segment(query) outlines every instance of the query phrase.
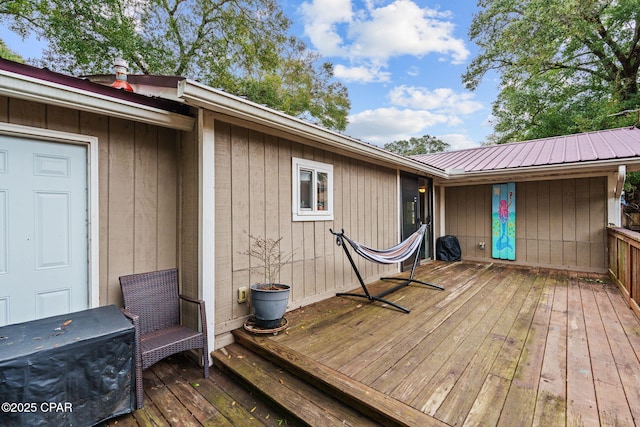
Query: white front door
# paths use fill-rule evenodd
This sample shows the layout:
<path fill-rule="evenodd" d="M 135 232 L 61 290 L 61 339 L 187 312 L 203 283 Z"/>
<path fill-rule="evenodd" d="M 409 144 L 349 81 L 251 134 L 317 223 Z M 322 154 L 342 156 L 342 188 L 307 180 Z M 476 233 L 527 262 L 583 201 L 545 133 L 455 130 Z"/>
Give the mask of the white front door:
<path fill-rule="evenodd" d="M 87 145 L 55 143 L 0 135 L 0 325 L 12 324 L 85 309 L 89 307 L 88 262 Z"/>

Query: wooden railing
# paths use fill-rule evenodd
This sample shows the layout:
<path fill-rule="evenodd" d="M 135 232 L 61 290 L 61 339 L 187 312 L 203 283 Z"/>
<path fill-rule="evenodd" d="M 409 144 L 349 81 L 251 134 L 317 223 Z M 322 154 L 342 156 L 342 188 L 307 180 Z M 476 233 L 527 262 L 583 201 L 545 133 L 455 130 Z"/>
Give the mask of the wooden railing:
<path fill-rule="evenodd" d="M 610 227 L 608 230 L 608 264 L 609 274 L 622 291 L 629 305 L 640 318 L 640 233 L 622 228 L 614 228 Z"/>

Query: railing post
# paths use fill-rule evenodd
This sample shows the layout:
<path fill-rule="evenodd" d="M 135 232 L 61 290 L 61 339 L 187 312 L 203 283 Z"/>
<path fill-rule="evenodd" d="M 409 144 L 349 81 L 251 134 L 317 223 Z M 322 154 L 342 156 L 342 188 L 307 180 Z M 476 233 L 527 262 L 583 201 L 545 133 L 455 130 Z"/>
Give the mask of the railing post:
<path fill-rule="evenodd" d="M 640 282 L 640 274 L 635 273 L 640 270 L 640 233 L 625 229 L 608 227 L 608 250 L 609 254 L 608 261 L 609 262 L 608 269 L 610 275 L 622 292 L 624 297 L 637 316 L 640 317 Z"/>

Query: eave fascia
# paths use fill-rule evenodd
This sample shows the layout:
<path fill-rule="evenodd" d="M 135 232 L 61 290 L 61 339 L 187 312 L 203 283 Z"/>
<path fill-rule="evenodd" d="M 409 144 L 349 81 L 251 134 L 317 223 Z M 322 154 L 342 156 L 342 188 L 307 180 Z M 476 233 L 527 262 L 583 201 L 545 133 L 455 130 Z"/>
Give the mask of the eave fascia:
<path fill-rule="evenodd" d="M 223 91 L 214 89 L 202 84 L 188 80 L 182 80 L 178 86 L 178 97 L 190 105 L 244 120 L 300 137 L 312 141 L 316 141 L 325 145 L 380 161 L 392 164 L 401 169 L 411 170 L 436 177 L 445 178 L 446 174 L 443 170 L 436 168 L 398 154 L 390 152 L 339 133 L 285 114 L 259 104 L 254 103 Z"/>
<path fill-rule="evenodd" d="M 447 177 L 438 181 L 438 185 L 443 186 L 458 186 L 468 184 L 494 183 L 508 181 L 526 181 L 542 179 L 558 179 L 579 176 L 588 176 L 605 175 L 609 173 L 616 173 L 620 165 L 625 165 L 628 171 L 633 171 L 640 170 L 640 158 L 618 158 L 614 159 L 590 162 L 570 163 L 549 166 L 542 165 L 538 166 L 513 168 L 489 171 L 457 172 L 447 171 Z"/>
<path fill-rule="evenodd" d="M 194 129 L 195 119 L 191 117 L 125 100 L 110 97 L 100 94 L 11 72 L 0 70 L 0 96 L 4 96 L 95 113 L 185 131 L 190 131 Z"/>

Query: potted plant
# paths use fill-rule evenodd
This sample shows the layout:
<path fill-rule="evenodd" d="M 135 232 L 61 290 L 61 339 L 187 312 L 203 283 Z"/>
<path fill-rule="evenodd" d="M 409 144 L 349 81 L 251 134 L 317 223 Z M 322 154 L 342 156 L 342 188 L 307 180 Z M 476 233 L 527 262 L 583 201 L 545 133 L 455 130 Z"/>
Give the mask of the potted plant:
<path fill-rule="evenodd" d="M 251 242 L 250 249 L 243 253 L 258 260 L 261 264 L 254 268 L 262 268 L 264 281 L 250 286 L 251 305 L 257 327 L 267 329 L 276 328 L 280 326 L 289 300 L 290 286 L 278 283 L 281 268 L 291 260 L 293 255 L 280 250 L 281 237 L 277 239 L 258 237 L 249 234 Z"/>

